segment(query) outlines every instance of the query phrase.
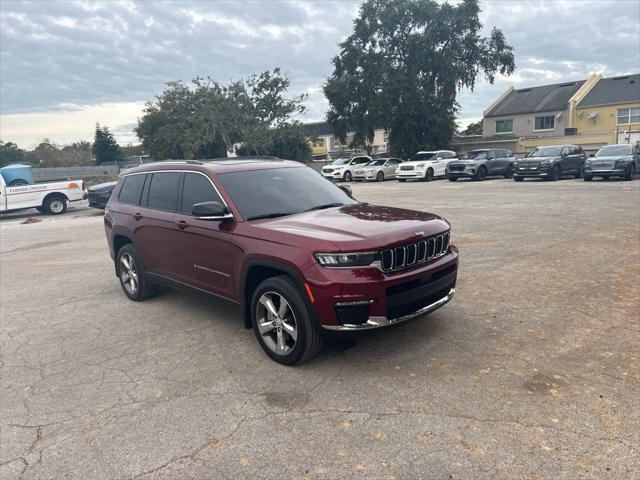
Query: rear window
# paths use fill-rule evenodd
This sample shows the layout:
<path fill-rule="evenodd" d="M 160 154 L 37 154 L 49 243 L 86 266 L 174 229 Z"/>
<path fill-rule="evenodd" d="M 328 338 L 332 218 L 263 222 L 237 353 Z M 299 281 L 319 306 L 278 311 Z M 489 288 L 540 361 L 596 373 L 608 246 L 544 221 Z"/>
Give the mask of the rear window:
<path fill-rule="evenodd" d="M 175 211 L 177 205 L 181 174 L 174 172 L 163 172 L 161 173 L 154 173 L 152 177 L 148 196 L 147 207 L 153 209 L 169 211 Z"/>
<path fill-rule="evenodd" d="M 123 185 L 119 195 L 120 202 L 128 204 L 139 205 L 142 191 L 146 175 L 140 174 L 136 175 L 131 175 L 124 178 Z"/>

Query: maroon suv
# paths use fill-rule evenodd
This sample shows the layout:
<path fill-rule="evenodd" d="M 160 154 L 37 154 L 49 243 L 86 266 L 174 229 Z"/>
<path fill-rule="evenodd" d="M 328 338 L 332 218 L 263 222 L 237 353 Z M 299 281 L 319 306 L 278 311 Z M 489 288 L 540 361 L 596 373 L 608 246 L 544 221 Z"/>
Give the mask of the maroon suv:
<path fill-rule="evenodd" d="M 160 162 L 139 167 L 122 174 L 106 208 L 104 220 L 110 251 L 123 292 L 135 302 L 151 297 L 161 284 L 222 297 L 244 307 L 244 326 L 253 328 L 260 345 L 271 358 L 283 364 L 295 364 L 310 358 L 322 349 L 326 332 L 355 332 L 396 324 L 433 311 L 448 302 L 454 295 L 457 274 L 458 250 L 450 244 L 450 226 L 443 218 L 430 213 L 358 203 L 345 188 L 338 187 L 310 168 L 293 161 L 268 161 L 246 160 Z"/>

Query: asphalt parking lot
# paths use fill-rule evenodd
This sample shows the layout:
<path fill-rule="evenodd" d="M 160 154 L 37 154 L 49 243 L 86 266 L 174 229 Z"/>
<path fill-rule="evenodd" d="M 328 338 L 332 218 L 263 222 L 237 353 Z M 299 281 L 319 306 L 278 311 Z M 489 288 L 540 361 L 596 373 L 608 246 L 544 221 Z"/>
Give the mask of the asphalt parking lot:
<path fill-rule="evenodd" d="M 36 223 L 24 223 L 27 213 L 0 218 L 0 369 L 0 478 L 159 479 L 171 478 L 508 479 L 638 478 L 640 474 L 640 182 L 566 180 L 553 182 L 495 180 L 451 183 L 443 180 L 425 183 L 352 184 L 356 197 L 363 201 L 442 213 L 453 225 L 452 242 L 460 248 L 461 267 L 455 300 L 431 315 L 361 340 L 349 349 L 330 348 L 309 363 L 293 368 L 274 364 L 260 349 L 251 331 L 243 329 L 239 309 L 207 298 L 171 291 L 143 303 L 129 302 L 120 290 L 106 246 L 101 213 L 79 203 L 61 218 L 35 214 Z"/>

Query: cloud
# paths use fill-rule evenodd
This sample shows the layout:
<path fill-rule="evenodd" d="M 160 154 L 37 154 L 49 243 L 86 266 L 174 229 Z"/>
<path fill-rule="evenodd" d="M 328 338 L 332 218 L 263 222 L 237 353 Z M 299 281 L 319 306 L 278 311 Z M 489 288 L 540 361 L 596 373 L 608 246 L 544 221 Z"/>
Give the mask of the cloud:
<path fill-rule="evenodd" d="M 2 139 L 13 136 L 15 115 L 31 115 L 33 121 L 55 115 L 68 119 L 70 112 L 108 111 L 114 127 L 136 122 L 129 107 L 153 99 L 169 80 L 189 81 L 196 76 L 211 76 L 223 82 L 279 66 L 291 77 L 293 93 L 309 93 L 305 120 L 323 119 L 327 106 L 320 87 L 332 70 L 331 59 L 338 51 L 338 43 L 349 35 L 359 6 L 359 1 L 215 1 L 146 2 L 124 1 L 95 2 L 81 1 L 56 2 L 3 0 L 0 12 L 0 111 L 2 117 L 13 116 L 9 121 L 3 120 Z M 489 104 L 510 85 L 518 87 L 586 78 L 590 73 L 601 72 L 607 76 L 640 71 L 638 44 L 640 37 L 640 1 L 544 1 L 540 0 L 508 1 L 481 1 L 481 17 L 487 32 L 494 26 L 501 28 L 516 51 L 517 72 L 509 78 L 498 78 L 493 86 L 481 80 L 474 91 L 463 90 L 459 97 L 461 119 L 478 118 Z M 33 141 L 38 135 L 49 135 L 46 124 L 34 125 Z M 122 104 L 123 114 L 115 118 L 111 107 L 100 106 Z M 27 138 L 27 133 L 20 129 L 21 138 Z"/>

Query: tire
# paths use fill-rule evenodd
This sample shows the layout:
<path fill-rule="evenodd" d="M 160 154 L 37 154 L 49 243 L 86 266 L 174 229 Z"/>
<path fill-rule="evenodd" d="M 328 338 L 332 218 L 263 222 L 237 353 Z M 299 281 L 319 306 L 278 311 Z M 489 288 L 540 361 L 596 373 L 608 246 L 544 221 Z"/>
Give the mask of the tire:
<path fill-rule="evenodd" d="M 384 174 L 381 170 L 380 172 L 378 172 L 376 176 L 376 180 L 379 182 L 383 182 L 384 180 Z"/>
<path fill-rule="evenodd" d="M 424 181 L 429 182 L 433 180 L 434 176 L 434 172 L 432 168 L 429 168 L 425 174 L 425 176 L 423 179 Z"/>
<path fill-rule="evenodd" d="M 399 182 L 406 182 L 406 179 L 398 179 Z"/>
<path fill-rule="evenodd" d="M 561 175 L 561 170 L 559 166 L 557 165 L 556 164 L 553 168 L 551 177 L 550 178 L 551 181 L 557 181 L 560 179 Z"/>
<path fill-rule="evenodd" d="M 284 275 L 266 279 L 258 286 L 252 296 L 251 309 L 252 325 L 258 342 L 267 355 L 276 362 L 286 365 L 298 364 L 308 360 L 319 353 L 324 346 L 324 338 L 312 319 L 311 314 L 304 299 L 290 277 Z M 268 299 L 278 316 L 273 315 L 267 306 Z M 286 302 L 287 306 L 283 308 L 282 299 Z M 289 334 L 290 331 L 295 332 L 295 337 Z"/>
<path fill-rule="evenodd" d="M 625 173 L 624 180 L 628 181 L 632 181 L 635 173 L 635 166 L 634 164 L 630 164 L 625 171 Z"/>
<path fill-rule="evenodd" d="M 583 175 L 583 180 L 589 182 L 593 180 L 593 176 L 585 175 L 584 177 Z"/>
<path fill-rule="evenodd" d="M 522 177 L 515 176 L 514 175 L 513 180 L 517 182 L 521 182 L 525 179 Z"/>
<path fill-rule="evenodd" d="M 513 166 L 511 165 L 509 165 L 505 173 L 505 178 L 507 179 L 512 178 L 513 174 Z"/>
<path fill-rule="evenodd" d="M 59 215 L 64 214 L 67 210 L 67 205 L 66 198 L 60 195 L 51 195 L 46 197 L 42 206 L 44 211 L 51 215 Z"/>
<path fill-rule="evenodd" d="M 448 180 L 451 182 L 455 182 L 459 179 L 456 177 L 448 177 Z"/>
<path fill-rule="evenodd" d="M 584 165 L 580 165 L 580 166 L 578 170 L 575 175 L 575 178 L 578 179 L 583 178 L 584 176 Z"/>
<path fill-rule="evenodd" d="M 476 173 L 474 179 L 478 181 L 482 181 L 486 180 L 487 176 L 487 172 L 486 167 L 482 166 L 481 166 Z"/>
<path fill-rule="evenodd" d="M 348 182 L 352 181 L 352 175 L 350 171 L 346 171 L 343 176 L 343 180 L 344 182 Z"/>
<path fill-rule="evenodd" d="M 118 252 L 116 259 L 116 271 L 119 281 L 124 293 L 130 300 L 137 301 L 142 301 L 152 297 L 157 293 L 157 286 L 153 284 L 147 279 L 141 257 L 134 245 L 129 243 L 124 245 Z"/>

